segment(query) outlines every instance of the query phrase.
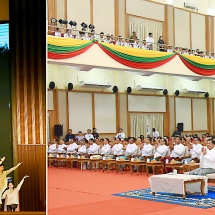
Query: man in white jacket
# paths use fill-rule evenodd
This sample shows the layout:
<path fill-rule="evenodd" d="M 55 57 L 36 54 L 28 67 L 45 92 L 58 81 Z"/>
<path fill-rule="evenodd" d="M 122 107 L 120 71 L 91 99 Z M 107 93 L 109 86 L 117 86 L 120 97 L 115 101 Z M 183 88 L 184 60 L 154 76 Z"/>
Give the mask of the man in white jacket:
<path fill-rule="evenodd" d="M 205 176 L 206 174 L 210 174 L 215 173 L 215 140 L 209 139 L 208 138 L 207 144 L 207 148 L 203 148 L 202 151 L 202 155 L 201 153 L 200 159 L 201 167 L 190 172 L 190 175 L 200 175 Z"/>
<path fill-rule="evenodd" d="M 65 154 L 66 154 L 67 149 L 67 145 L 66 147 L 65 143 L 63 139 L 61 139 L 58 146 L 58 153 Z"/>
<path fill-rule="evenodd" d="M 169 147 L 171 152 L 170 153 L 170 157 L 173 158 L 179 157 L 183 157 L 185 152 L 185 146 L 181 143 L 182 139 L 181 137 L 176 137 L 175 140 L 175 144 L 174 146 L 172 145 Z"/>
<path fill-rule="evenodd" d="M 57 143 L 56 139 L 53 139 L 51 143 L 48 148 L 48 153 L 52 154 L 56 154 L 58 150 L 57 149 Z"/>
<path fill-rule="evenodd" d="M 81 146 L 78 150 L 77 154 L 79 155 L 86 154 L 87 153 L 87 149 L 86 144 L 88 144 L 88 140 L 85 138 L 81 140 Z"/>
<path fill-rule="evenodd" d="M 121 138 L 119 139 L 124 140 L 125 136 L 125 133 L 124 133 L 122 128 L 119 128 L 119 132 L 116 136 L 116 138 Z"/>
<path fill-rule="evenodd" d="M 76 154 L 77 152 L 78 146 L 75 141 L 75 138 L 73 138 L 69 141 L 69 145 L 67 149 L 67 154 Z"/>
<path fill-rule="evenodd" d="M 101 155 L 108 156 L 111 152 L 111 148 L 109 144 L 109 139 L 107 138 L 104 139 L 104 144 L 102 148 L 101 149 Z"/>
<path fill-rule="evenodd" d="M 90 145 L 87 151 L 87 152 L 89 155 L 94 154 L 98 154 L 98 151 L 99 147 L 95 142 L 94 144 L 94 140 L 93 138 L 89 139 L 88 143 L 90 144 Z"/>
<path fill-rule="evenodd" d="M 121 139 L 119 138 L 115 138 L 114 141 L 115 144 L 114 145 L 112 148 L 113 154 L 115 155 L 119 155 L 117 156 L 122 155 L 123 155 L 123 145 L 121 143 Z"/>
<path fill-rule="evenodd" d="M 135 139 L 136 138 L 132 137 L 129 139 L 129 143 L 126 148 L 126 156 L 133 156 L 137 154 L 138 150 L 138 148 L 136 144 L 135 143 Z"/>
<path fill-rule="evenodd" d="M 166 155 L 167 153 L 169 148 L 167 145 L 166 147 L 167 141 L 166 139 L 160 139 L 159 145 L 157 146 L 155 146 L 155 151 L 154 158 L 161 157 L 167 156 Z"/>
<path fill-rule="evenodd" d="M 188 144 L 188 148 L 191 155 L 192 160 L 193 159 L 198 158 L 199 160 L 202 150 L 202 145 L 200 143 L 200 139 L 197 137 L 195 137 L 193 141 L 193 144 Z"/>
<path fill-rule="evenodd" d="M 151 138 L 146 138 L 143 145 L 142 152 L 142 157 L 149 156 L 151 156 L 153 152 L 153 146 L 151 144 Z"/>

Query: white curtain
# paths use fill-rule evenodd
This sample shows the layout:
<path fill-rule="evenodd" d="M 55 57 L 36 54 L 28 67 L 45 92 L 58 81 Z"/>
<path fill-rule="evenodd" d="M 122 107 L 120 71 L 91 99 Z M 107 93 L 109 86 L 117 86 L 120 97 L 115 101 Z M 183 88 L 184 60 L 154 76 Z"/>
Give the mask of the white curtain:
<path fill-rule="evenodd" d="M 152 128 L 157 128 L 155 129 L 159 132 L 160 136 L 163 136 L 163 114 L 149 114 L 135 113 L 131 113 L 130 116 L 130 132 L 131 136 L 138 137 L 141 135 L 147 136 L 145 135 L 150 134 L 152 137 Z"/>
<path fill-rule="evenodd" d="M 148 20 L 147 19 L 130 16 L 129 17 L 129 36 L 131 36 L 133 31 L 135 31 L 137 35 L 138 39 L 142 40 L 146 39 L 146 38 L 150 32 L 153 34 L 153 37 L 156 44 L 160 36 L 162 36 L 162 33 L 163 23 L 158 21 Z M 154 47 L 156 47 L 155 45 Z"/>

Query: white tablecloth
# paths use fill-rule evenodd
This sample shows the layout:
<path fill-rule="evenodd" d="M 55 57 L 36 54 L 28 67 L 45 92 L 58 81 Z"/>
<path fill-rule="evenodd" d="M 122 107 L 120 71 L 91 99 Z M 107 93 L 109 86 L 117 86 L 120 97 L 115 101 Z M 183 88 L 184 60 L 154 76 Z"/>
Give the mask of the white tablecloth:
<path fill-rule="evenodd" d="M 204 179 L 205 183 L 204 194 L 208 193 L 208 190 L 207 177 L 203 176 L 190 175 L 180 174 L 172 175 L 165 174 L 161 175 L 154 175 L 149 178 L 151 189 L 152 192 L 163 192 L 179 194 L 185 195 L 184 185 L 184 181 L 189 181 L 193 179 Z M 197 183 L 187 184 L 186 187 L 186 191 L 189 192 L 193 193 L 197 192 L 201 192 L 200 186 L 201 188 L 201 183 L 199 182 L 195 182 Z"/>

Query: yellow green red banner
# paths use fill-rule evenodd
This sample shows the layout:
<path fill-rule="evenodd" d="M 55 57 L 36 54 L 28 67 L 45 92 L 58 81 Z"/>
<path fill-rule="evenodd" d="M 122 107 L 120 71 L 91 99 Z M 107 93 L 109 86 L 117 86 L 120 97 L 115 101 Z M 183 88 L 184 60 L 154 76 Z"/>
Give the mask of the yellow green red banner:
<path fill-rule="evenodd" d="M 129 47 L 121 46 L 105 43 L 98 43 L 97 41 L 83 40 L 62 37 L 48 36 L 48 58 L 53 59 L 64 59 L 74 57 L 85 52 L 96 42 L 101 49 L 108 55 L 112 58 L 120 63 L 132 68 L 141 69 L 151 69 L 162 65 L 168 62 L 176 56 L 176 54 L 167 52 L 163 52 L 150 50 L 137 49 Z M 179 55 L 182 62 L 192 71 L 200 75 L 206 76 L 215 75 L 215 59 L 211 59 L 188 55 Z"/>
<path fill-rule="evenodd" d="M 192 71 L 200 75 L 206 76 L 210 76 L 215 74 L 215 59 L 203 58 L 204 57 L 194 56 L 186 55 L 182 54 L 184 55 L 180 55 L 180 58 L 185 65 Z"/>

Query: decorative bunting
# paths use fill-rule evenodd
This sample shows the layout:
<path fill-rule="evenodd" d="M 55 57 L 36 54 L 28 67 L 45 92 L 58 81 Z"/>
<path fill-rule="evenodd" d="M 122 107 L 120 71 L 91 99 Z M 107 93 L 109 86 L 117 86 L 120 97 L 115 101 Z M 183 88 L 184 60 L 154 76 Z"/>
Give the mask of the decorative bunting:
<path fill-rule="evenodd" d="M 173 53 L 162 52 L 156 51 L 144 50 L 138 49 L 134 49 L 130 47 L 124 47 L 107 44 L 101 43 L 99 43 L 99 45 L 104 52 L 114 59 L 120 63 L 133 68 L 142 69 L 151 69 L 162 65 L 168 62 L 173 58 L 175 57 L 175 54 Z"/>
<path fill-rule="evenodd" d="M 93 43 L 92 41 L 82 40 L 67 38 L 63 38 L 59 37 L 59 38 L 51 36 L 48 36 L 48 58 L 55 59 L 64 59 L 73 57 L 83 53 L 90 48 Z"/>
<path fill-rule="evenodd" d="M 213 59 L 204 58 L 195 56 L 185 55 L 180 55 L 180 58 L 185 65 L 192 71 L 197 74 L 205 76 L 210 76 L 215 74 L 215 60 Z"/>
<path fill-rule="evenodd" d="M 112 58 L 118 62 L 129 67 L 140 69 L 151 69 L 162 65 L 168 62 L 176 56 L 176 54 L 167 52 L 163 52 L 148 50 L 137 49 L 129 47 L 119 46 L 111 44 L 105 43 L 99 43 L 96 41 L 83 40 L 68 38 L 48 36 L 48 58 L 55 59 L 62 59 L 71 58 L 83 53 L 86 51 L 94 44 L 98 45 L 102 50 Z M 208 76 L 215 75 L 215 59 L 211 59 L 194 56 L 188 55 L 179 55 L 182 62 L 192 71 L 197 74 L 204 76 Z"/>

